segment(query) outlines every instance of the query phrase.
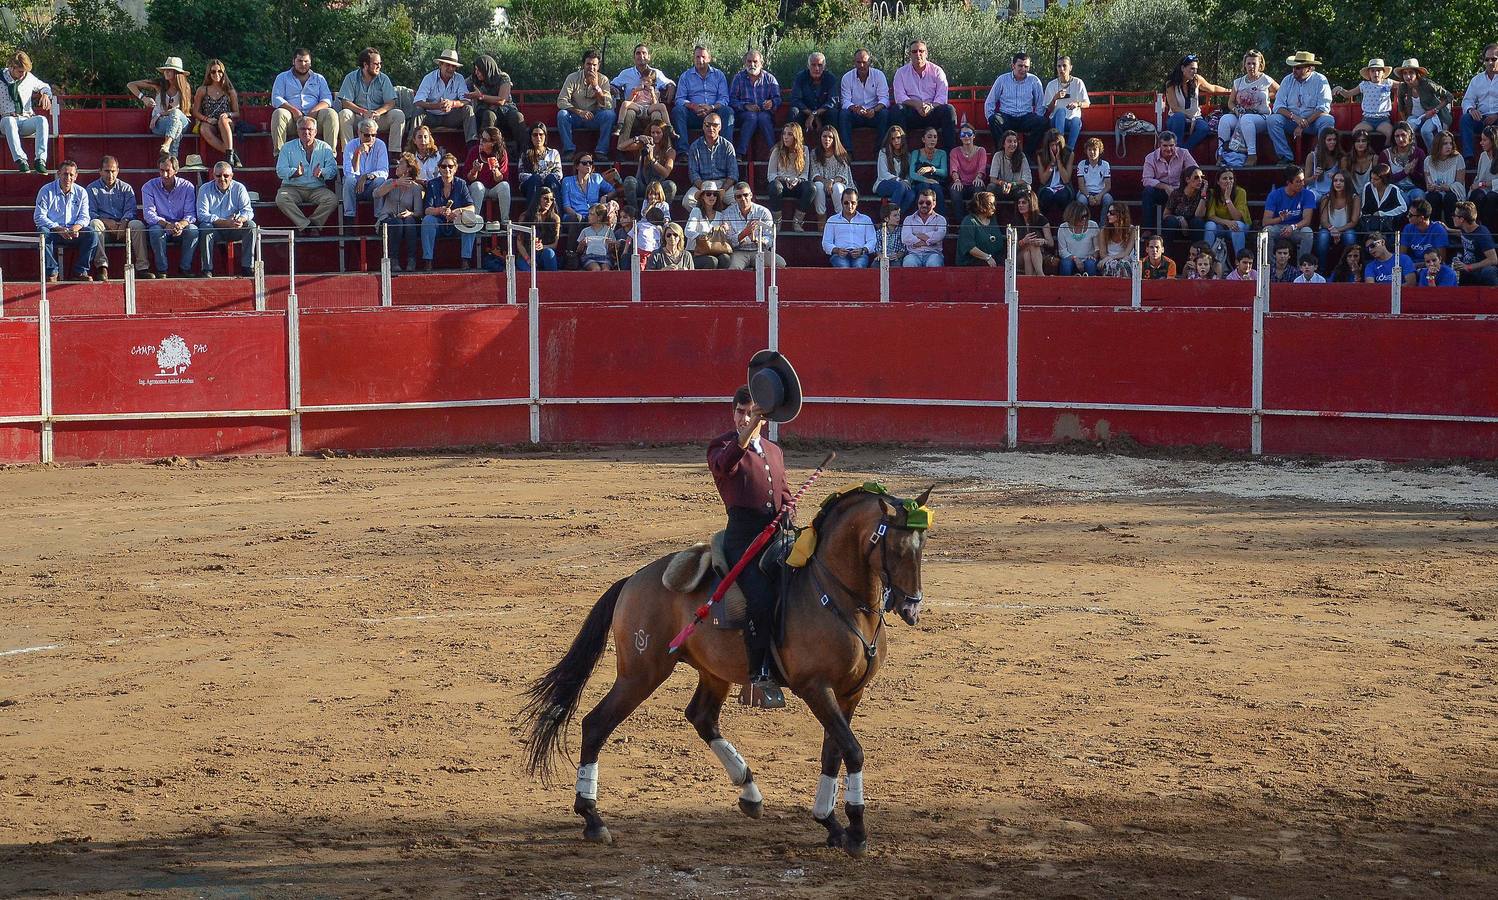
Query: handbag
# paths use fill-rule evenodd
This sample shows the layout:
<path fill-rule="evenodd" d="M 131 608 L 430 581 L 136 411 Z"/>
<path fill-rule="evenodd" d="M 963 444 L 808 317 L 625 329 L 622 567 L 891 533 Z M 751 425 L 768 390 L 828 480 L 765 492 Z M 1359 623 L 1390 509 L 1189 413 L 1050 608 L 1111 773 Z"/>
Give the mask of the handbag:
<path fill-rule="evenodd" d="M 716 233 L 708 233 L 697 237 L 694 243 L 694 248 L 693 252 L 697 255 L 724 255 L 733 253 L 733 248 L 729 243 Z"/>

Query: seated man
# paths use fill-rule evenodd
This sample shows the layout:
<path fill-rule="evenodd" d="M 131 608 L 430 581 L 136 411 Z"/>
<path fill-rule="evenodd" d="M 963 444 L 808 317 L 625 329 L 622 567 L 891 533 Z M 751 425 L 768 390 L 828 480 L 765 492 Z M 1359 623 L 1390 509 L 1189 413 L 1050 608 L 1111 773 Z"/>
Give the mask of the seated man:
<path fill-rule="evenodd" d="M 245 187 L 234 179 L 232 166 L 227 161 L 220 161 L 214 167 L 212 180 L 200 187 L 197 193 L 197 217 L 202 237 L 203 254 L 202 269 L 204 277 L 213 278 L 215 264 L 214 251 L 215 243 L 221 241 L 226 245 L 236 245 L 241 276 L 250 277 L 254 270 L 254 214 L 249 194 Z"/>
<path fill-rule="evenodd" d="M 181 247 L 179 270 L 182 277 L 190 277 L 199 235 L 197 220 L 197 195 L 193 185 L 185 179 L 177 178 L 178 160 L 169 155 L 158 164 L 159 177 L 149 180 L 142 189 L 143 217 L 146 223 L 148 238 L 154 258 L 154 269 L 147 276 L 154 278 L 166 278 L 169 270 L 166 248 L 167 243 L 179 243 Z M 308 117 L 311 129 L 315 130 L 316 121 Z"/>
<path fill-rule="evenodd" d="M 109 281 L 108 261 L 104 247 L 106 234 L 129 242 L 133 265 L 137 275 L 143 275 L 148 265 L 145 224 L 137 218 L 137 196 L 133 187 L 119 178 L 119 164 L 115 156 L 102 156 L 99 172 L 100 177 L 87 187 L 92 217 L 90 224 L 96 235 L 96 246 L 93 264 L 99 273 L 100 280 Z"/>
<path fill-rule="evenodd" d="M 52 87 L 32 74 L 32 63 L 28 54 L 18 50 L 11 56 L 8 66 L 0 75 L 4 87 L 0 91 L 0 128 L 3 132 L 12 157 L 21 173 L 28 173 L 33 167 L 37 174 L 46 175 L 47 146 L 51 121 L 50 116 L 53 99 Z M 33 157 L 30 163 L 21 143 L 21 136 L 34 135 Z"/>
<path fill-rule="evenodd" d="M 840 268 L 867 268 L 876 249 L 876 231 L 871 219 L 857 210 L 859 195 L 856 189 L 848 188 L 841 195 L 841 212 L 828 218 L 825 224 L 822 245 L 824 252 L 828 254 L 830 266 Z"/>
<path fill-rule="evenodd" d="M 309 50 L 301 48 L 294 51 L 291 69 L 277 75 L 272 89 L 271 104 L 274 108 L 270 129 L 273 152 L 279 153 L 281 148 L 303 117 L 313 117 L 323 141 L 331 146 L 338 142 L 339 117 L 332 107 L 333 98 L 326 79 L 312 70 L 312 57 Z"/>
<path fill-rule="evenodd" d="M 890 92 L 886 77 L 882 71 L 872 67 L 870 51 L 861 47 L 854 55 L 854 67 L 842 76 L 839 92 L 841 109 L 838 114 L 838 128 L 843 145 L 852 154 L 852 128 L 857 127 L 874 128 L 876 149 L 884 139 L 889 123 L 889 108 Z"/>
<path fill-rule="evenodd" d="M 718 184 L 733 184 L 739 180 L 740 170 L 738 158 L 731 143 L 720 134 L 721 122 L 717 113 L 709 113 L 702 125 L 702 137 L 693 142 L 688 152 L 688 172 L 691 185 L 683 196 L 682 204 L 687 210 L 694 207 L 697 195 L 705 182 L 714 182 Z"/>
<path fill-rule="evenodd" d="M 743 58 L 743 68 L 736 74 L 730 87 L 730 104 L 737 118 L 739 135 L 736 147 L 738 156 L 747 157 L 755 132 L 763 134 L 767 154 L 776 142 L 774 115 L 781 102 L 781 89 L 774 75 L 764 69 L 762 54 L 751 49 Z"/>
<path fill-rule="evenodd" d="M 477 142 L 479 134 L 491 127 L 500 128 L 506 142 L 521 150 L 527 139 L 523 115 L 512 98 L 512 78 L 501 69 L 494 57 L 484 54 L 477 57 L 467 82 L 469 90 L 463 97 L 472 105 L 473 115 L 468 121 L 464 139 L 471 144 Z M 395 152 L 401 152 L 398 144 Z"/>
<path fill-rule="evenodd" d="M 57 283 L 61 266 L 58 246 L 76 247 L 78 251 L 73 270 L 75 280 L 94 281 L 88 270 L 95 248 L 96 234 L 90 226 L 90 210 L 87 190 L 76 184 L 77 164 L 66 159 L 58 168 L 55 180 L 44 185 L 36 196 L 33 218 L 38 233 L 44 236 L 46 278 L 49 283 Z"/>
<path fill-rule="evenodd" d="M 1364 243 L 1369 259 L 1364 265 L 1364 282 L 1386 284 L 1393 282 L 1394 267 L 1398 266 L 1402 285 L 1411 285 L 1415 283 L 1415 262 L 1406 254 L 1401 252 L 1397 257 L 1392 253 L 1382 233 L 1373 232 L 1367 235 Z"/>
<path fill-rule="evenodd" d="M 1165 205 L 1171 193 L 1181 188 L 1184 170 L 1198 165 L 1188 150 L 1178 147 L 1176 135 L 1167 131 L 1159 134 L 1157 148 L 1144 158 L 1142 174 L 1142 218 L 1139 227 L 1150 230 L 1160 230 L 1159 212 Z"/>
<path fill-rule="evenodd" d="M 943 69 L 927 59 L 927 44 L 921 40 L 914 40 L 909 47 L 910 62 L 897 70 L 893 85 L 893 101 L 899 112 L 898 119 L 908 134 L 919 134 L 932 126 L 941 132 L 942 147 L 950 149 L 956 146 L 956 114 L 948 99 L 948 80 Z"/>
<path fill-rule="evenodd" d="M 1335 127 L 1335 121 L 1330 114 L 1332 99 L 1331 87 L 1326 77 L 1315 70 L 1321 64 L 1313 53 L 1301 51 L 1286 60 L 1286 64 L 1292 67 L 1292 74 L 1284 78 L 1272 104 L 1268 130 L 1279 161 L 1292 163 L 1297 157 L 1291 141 L 1298 141 L 1303 134 L 1319 135 L 1324 128 Z"/>
<path fill-rule="evenodd" d="M 1498 43 L 1489 43 L 1483 50 L 1481 57 L 1484 69 L 1473 76 L 1463 94 L 1462 103 L 1462 112 L 1458 126 L 1463 152 L 1468 161 L 1476 159 L 1479 153 L 1479 136 L 1487 127 L 1498 124 Z"/>
<path fill-rule="evenodd" d="M 1423 259 L 1426 250 L 1434 249 L 1444 259 L 1450 242 L 1448 229 L 1441 223 L 1431 220 L 1430 216 L 1432 211 L 1430 203 L 1422 198 L 1408 205 L 1408 222 L 1401 231 L 1401 243 L 1413 259 Z"/>
<path fill-rule="evenodd" d="M 826 71 L 826 56 L 820 52 L 812 52 L 807 58 L 807 67 L 796 75 L 792 87 L 788 122 L 794 121 L 801 124 L 808 144 L 812 144 L 815 137 L 820 134 L 824 126 L 837 126 L 837 112 L 840 89 L 838 79 Z"/>
<path fill-rule="evenodd" d="M 414 104 L 423 111 L 415 116 L 415 128 L 424 125 L 433 130 L 443 129 L 467 131 L 474 111 L 465 96 L 469 92 L 466 80 L 457 73 L 460 68 L 456 50 L 443 50 L 434 61 L 437 68 L 425 75 L 413 97 Z"/>
<path fill-rule="evenodd" d="M 356 217 L 358 200 L 373 200 L 375 191 L 389 176 L 389 154 L 386 145 L 377 135 L 377 127 L 373 120 L 361 120 L 358 126 L 358 140 L 351 142 L 344 147 L 342 168 L 343 178 L 343 210 L 345 219 L 352 223 Z"/>
<path fill-rule="evenodd" d="M 1451 266 L 1444 264 L 1441 250 L 1431 248 L 1426 250 L 1423 256 L 1423 264 L 1416 274 L 1416 284 L 1421 287 L 1438 286 L 1459 286 L 1459 279 L 1455 271 Z"/>
<path fill-rule="evenodd" d="M 906 253 L 902 261 L 902 266 L 912 268 L 945 266 L 944 243 L 948 227 L 945 219 L 937 210 L 937 198 L 934 190 L 926 189 L 919 194 L 916 211 L 904 221 L 901 231 L 901 237 Z"/>
<path fill-rule="evenodd" d="M 1045 131 L 1051 126 L 1045 113 L 1044 90 L 1039 78 L 1030 72 L 1031 64 L 1029 54 L 1018 52 L 1012 55 L 1011 72 L 1002 74 L 993 82 L 983 109 L 996 147 L 1002 147 L 1002 136 L 1005 131 L 1012 130 L 1025 137 L 1026 152 L 1033 158 L 1036 154 Z"/>
<path fill-rule="evenodd" d="M 576 154 L 573 133 L 576 129 L 596 130 L 598 134 L 594 158 L 608 160 L 610 138 L 615 120 L 614 99 L 611 87 L 599 70 L 601 59 L 599 51 L 590 49 L 585 53 L 580 68 L 568 75 L 558 95 L 558 126 L 564 154 Z"/>
<path fill-rule="evenodd" d="M 316 235 L 339 204 L 338 196 L 327 186 L 337 177 L 338 169 L 331 146 L 317 138 L 316 121 L 306 116 L 298 126 L 298 140 L 284 145 L 277 157 L 276 172 L 283 182 L 275 197 L 275 204 L 303 237 Z M 300 210 L 301 204 L 313 204 L 315 208 L 311 219 Z"/>
<path fill-rule="evenodd" d="M 1451 266 L 1457 273 L 1461 285 L 1498 286 L 1498 249 L 1488 228 L 1479 223 L 1475 203 L 1464 201 L 1457 204 L 1452 218 L 1461 242 L 1461 253 Z"/>
<path fill-rule="evenodd" d="M 694 65 L 683 73 L 678 80 L 676 96 L 672 114 L 672 123 L 678 139 L 677 152 L 686 152 L 688 145 L 689 127 L 700 126 L 711 113 L 719 117 L 720 131 L 723 138 L 731 143 L 735 118 L 729 99 L 728 81 L 724 73 L 711 65 L 712 55 L 703 45 L 694 47 Z"/>
<path fill-rule="evenodd" d="M 1317 199 L 1314 193 L 1307 188 L 1304 172 L 1300 166 L 1292 164 L 1284 168 L 1284 184 L 1272 190 L 1265 202 L 1262 225 L 1270 237 L 1271 242 L 1292 241 L 1298 245 L 1297 257 L 1310 253 L 1313 239 L 1311 220 L 1317 206 Z"/>
<path fill-rule="evenodd" d="M 733 249 L 727 269 L 748 269 L 753 267 L 757 253 L 762 250 L 768 251 L 772 245 L 775 226 L 770 210 L 764 206 L 754 203 L 752 189 L 747 182 L 740 182 L 734 186 L 732 196 L 735 203 L 724 209 L 715 220 L 715 224 L 721 226 L 727 233 Z M 782 267 L 786 265 L 785 260 L 776 254 L 773 264 Z"/>
<path fill-rule="evenodd" d="M 339 149 L 355 136 L 355 121 L 369 119 L 376 123 L 377 130 L 387 132 L 387 146 L 401 147 L 406 119 L 404 111 L 397 106 L 396 91 L 389 77 L 382 72 L 382 57 L 377 49 L 370 47 L 362 50 L 359 56 L 359 68 L 349 72 L 342 81 L 337 97 L 339 105 Z"/>
<path fill-rule="evenodd" d="M 618 136 L 621 143 L 634 135 L 635 128 L 649 122 L 669 123 L 671 115 L 671 104 L 674 98 L 675 84 L 658 69 L 651 67 L 651 55 L 648 46 L 642 43 L 634 48 L 635 64 L 623 70 L 610 82 L 621 98 L 618 111 Z"/>

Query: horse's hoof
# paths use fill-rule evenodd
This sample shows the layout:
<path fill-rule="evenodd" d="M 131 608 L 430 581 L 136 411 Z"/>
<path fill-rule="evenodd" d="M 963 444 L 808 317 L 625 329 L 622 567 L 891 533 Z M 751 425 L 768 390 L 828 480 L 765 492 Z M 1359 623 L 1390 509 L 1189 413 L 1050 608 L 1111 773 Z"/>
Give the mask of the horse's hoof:
<path fill-rule="evenodd" d="M 761 818 L 764 806 L 763 801 L 751 802 L 741 798 L 738 801 L 738 806 L 741 812 L 746 816 L 752 819 L 757 819 Z"/>
<path fill-rule="evenodd" d="M 829 833 L 826 840 L 825 844 L 828 848 L 835 849 L 844 849 L 845 842 L 843 833 L 839 832 L 837 833 Z"/>
<path fill-rule="evenodd" d="M 866 839 L 862 840 L 854 840 L 850 838 L 844 842 L 844 849 L 849 856 L 856 858 L 861 858 L 866 855 L 868 847 L 868 843 Z"/>
<path fill-rule="evenodd" d="M 584 838 L 588 841 L 605 845 L 611 845 L 613 842 L 613 838 L 607 827 L 602 825 L 595 827 L 587 827 L 584 831 Z"/>

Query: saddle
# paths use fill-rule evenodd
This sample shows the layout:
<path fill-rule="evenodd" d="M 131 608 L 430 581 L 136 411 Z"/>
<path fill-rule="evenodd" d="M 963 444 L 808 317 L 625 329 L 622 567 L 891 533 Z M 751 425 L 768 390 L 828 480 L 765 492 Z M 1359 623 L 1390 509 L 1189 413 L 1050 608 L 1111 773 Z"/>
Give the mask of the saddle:
<path fill-rule="evenodd" d="M 662 575 L 662 586 L 679 593 L 690 593 L 704 588 L 710 593 L 716 590 L 731 567 L 726 561 L 724 549 L 725 531 L 714 533 L 707 543 L 699 542 L 672 557 Z M 711 608 L 708 621 L 715 627 L 723 629 L 742 629 L 748 624 L 747 599 L 736 582 L 730 585 L 722 600 Z M 790 532 L 783 531 L 770 541 L 758 557 L 757 564 L 771 578 L 781 581 L 783 566 L 793 540 Z"/>

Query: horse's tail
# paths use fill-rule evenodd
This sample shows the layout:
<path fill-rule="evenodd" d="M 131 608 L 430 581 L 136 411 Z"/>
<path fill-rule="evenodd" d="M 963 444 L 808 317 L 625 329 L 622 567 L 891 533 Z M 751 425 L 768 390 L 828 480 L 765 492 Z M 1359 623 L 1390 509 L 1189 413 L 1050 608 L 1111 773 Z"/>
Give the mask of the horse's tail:
<path fill-rule="evenodd" d="M 584 688 L 606 647 L 617 601 L 628 578 L 614 583 L 594 605 L 577 636 L 563 658 L 549 671 L 526 690 L 527 701 L 521 712 L 527 732 L 528 772 L 548 783 L 552 778 L 552 756 L 559 751 L 566 753 L 566 732 L 575 714 Z"/>

